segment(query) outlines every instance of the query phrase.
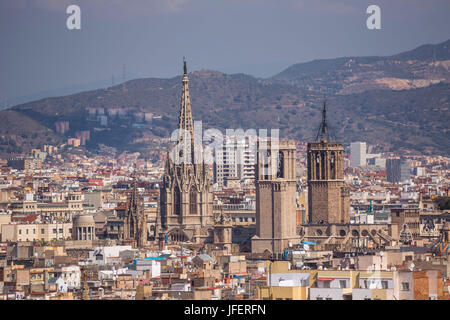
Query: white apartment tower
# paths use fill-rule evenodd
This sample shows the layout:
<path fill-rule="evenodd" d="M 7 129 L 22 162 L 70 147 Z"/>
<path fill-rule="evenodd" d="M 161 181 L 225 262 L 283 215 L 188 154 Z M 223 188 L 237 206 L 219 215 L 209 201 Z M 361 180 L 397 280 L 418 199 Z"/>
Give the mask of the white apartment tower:
<path fill-rule="evenodd" d="M 364 142 L 352 142 L 350 146 L 350 166 L 353 167 L 361 167 L 366 165 L 366 143 Z"/>
<path fill-rule="evenodd" d="M 216 160 L 214 164 L 214 174 L 215 182 L 220 187 L 224 187 L 227 178 L 237 178 L 242 181 L 248 179 L 255 180 L 256 152 L 256 138 L 246 136 L 242 139 L 238 139 L 234 137 L 224 137 L 223 147 L 216 149 Z"/>

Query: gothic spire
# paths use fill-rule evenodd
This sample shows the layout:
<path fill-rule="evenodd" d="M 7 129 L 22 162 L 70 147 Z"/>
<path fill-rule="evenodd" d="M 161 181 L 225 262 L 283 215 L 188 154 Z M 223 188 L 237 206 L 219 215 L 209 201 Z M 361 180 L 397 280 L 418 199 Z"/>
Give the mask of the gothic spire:
<path fill-rule="evenodd" d="M 326 105 L 326 100 L 324 100 L 322 111 L 322 120 L 316 137 L 316 141 L 326 142 L 330 140 L 330 135 L 329 135 L 327 119 L 326 114 L 327 110 Z"/>
<path fill-rule="evenodd" d="M 191 109 L 191 105 L 189 93 L 189 84 L 188 86 L 189 81 L 187 71 L 186 59 L 183 59 L 184 67 L 184 73 L 182 79 L 182 94 L 181 98 L 180 109 L 179 124 L 178 129 L 182 129 L 190 132 L 193 139 L 193 125 Z"/>
<path fill-rule="evenodd" d="M 192 116 L 191 105 L 189 93 L 189 82 L 187 70 L 187 66 L 185 58 L 183 58 L 183 63 L 184 71 L 182 79 L 182 92 L 180 106 L 179 124 L 178 129 L 179 129 L 178 138 L 178 142 L 184 141 L 183 148 L 183 154 L 189 154 L 187 153 L 190 149 L 191 157 L 191 161 L 193 161 L 194 149 L 194 132 Z"/>

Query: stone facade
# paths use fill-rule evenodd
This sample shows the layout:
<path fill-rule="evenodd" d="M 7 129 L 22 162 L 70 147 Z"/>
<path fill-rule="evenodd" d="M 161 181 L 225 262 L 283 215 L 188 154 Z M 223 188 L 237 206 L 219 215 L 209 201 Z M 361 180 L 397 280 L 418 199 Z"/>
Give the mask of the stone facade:
<path fill-rule="evenodd" d="M 333 223 L 350 223 L 349 212 L 350 205 L 349 200 L 349 189 L 344 181 L 343 164 L 344 149 L 342 143 L 334 143 L 323 141 L 315 143 L 308 143 L 307 149 L 308 177 L 308 195 L 309 223 L 316 223 L 322 222 Z"/>
<path fill-rule="evenodd" d="M 270 140 L 265 146 L 259 141 L 258 146 L 256 184 L 256 219 L 257 229 L 256 234 L 252 239 L 252 252 L 257 253 L 262 253 L 267 250 L 272 253 L 282 253 L 284 249 L 299 242 L 299 238 L 296 232 L 296 182 L 295 173 L 296 145 L 294 141 L 279 141 L 277 154 L 272 153 Z"/>
<path fill-rule="evenodd" d="M 133 188 L 128 201 L 127 202 L 127 207 L 124 219 L 123 228 L 123 241 L 135 241 L 136 245 L 139 247 L 145 246 L 147 242 L 147 222 L 142 203 L 140 200 L 138 191 L 137 186 L 136 178 L 134 176 L 133 183 Z"/>

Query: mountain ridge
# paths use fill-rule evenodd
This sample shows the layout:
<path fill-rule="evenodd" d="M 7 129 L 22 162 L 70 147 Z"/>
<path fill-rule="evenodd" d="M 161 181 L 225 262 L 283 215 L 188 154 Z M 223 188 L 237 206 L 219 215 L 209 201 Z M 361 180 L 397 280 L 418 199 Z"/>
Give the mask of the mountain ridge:
<path fill-rule="evenodd" d="M 280 128 L 282 136 L 307 141 L 313 140 L 320 121 L 320 108 L 326 91 L 332 116 L 331 124 L 336 130 L 337 138 L 346 143 L 363 139 L 382 151 L 408 149 L 424 153 L 449 154 L 450 140 L 448 129 L 442 119 L 449 119 L 450 91 L 447 58 L 450 40 L 436 46 L 442 49 L 439 59 L 410 61 L 400 57 L 430 57 L 430 46 L 424 45 L 408 52 L 374 60 L 370 57 L 357 57 L 348 65 L 348 58 L 317 60 L 303 64 L 300 78 L 293 68 L 291 79 L 259 78 L 242 73 L 228 74 L 212 70 L 200 70 L 189 73 L 191 100 L 194 120 L 203 120 L 203 127 L 228 128 Z M 111 87 L 92 90 L 66 96 L 45 98 L 15 106 L 0 112 L 0 158 L 27 153 L 32 148 L 48 144 L 59 144 L 83 131 L 91 132 L 86 148 L 96 152 L 100 145 L 112 146 L 121 151 L 137 151 L 147 154 L 153 149 L 155 138 L 168 137 L 177 124 L 181 91 L 181 75 L 170 78 L 139 78 Z M 69 121 L 70 129 L 64 133 L 56 132 L 57 121 Z M 416 76 L 411 79 L 405 79 L 411 72 Z M 29 124 L 20 128 L 19 123 Z"/>

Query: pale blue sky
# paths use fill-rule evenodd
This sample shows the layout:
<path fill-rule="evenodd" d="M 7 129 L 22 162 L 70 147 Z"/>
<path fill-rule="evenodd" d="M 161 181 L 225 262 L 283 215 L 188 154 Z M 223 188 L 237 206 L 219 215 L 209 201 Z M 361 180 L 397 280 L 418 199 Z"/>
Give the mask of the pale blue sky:
<path fill-rule="evenodd" d="M 442 42 L 450 38 L 450 1 L 445 0 L 243 0 L 0 0 L 0 105 L 7 99 L 11 102 L 14 98 L 31 95 L 35 98 L 47 94 L 62 93 L 111 84 L 111 75 L 115 75 L 116 84 L 122 80 L 122 66 L 126 63 L 127 79 L 139 77 L 172 77 L 182 72 L 182 57 L 187 56 L 189 70 L 212 69 L 228 73 L 244 72 L 259 77 L 267 77 L 275 74 L 292 64 L 322 58 L 332 58 L 344 56 L 388 55 L 412 49 L 422 44 Z M 66 6 L 77 3 L 81 8 L 81 30 L 69 31 L 66 27 Z M 366 9 L 372 3 L 381 7 L 382 30 L 367 30 L 366 25 Z"/>

